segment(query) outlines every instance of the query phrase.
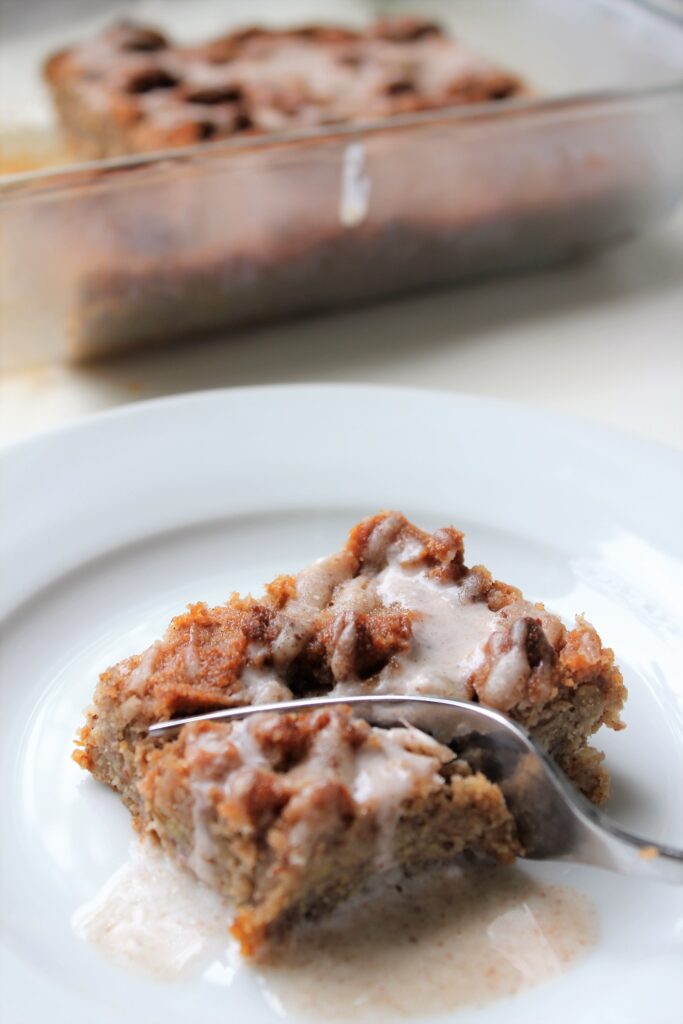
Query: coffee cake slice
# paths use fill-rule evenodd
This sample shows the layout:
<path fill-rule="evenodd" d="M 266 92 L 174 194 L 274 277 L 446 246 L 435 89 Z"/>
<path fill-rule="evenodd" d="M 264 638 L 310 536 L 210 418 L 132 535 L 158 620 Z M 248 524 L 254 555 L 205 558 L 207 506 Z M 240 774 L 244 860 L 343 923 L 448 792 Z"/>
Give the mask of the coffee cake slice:
<path fill-rule="evenodd" d="M 348 894 L 367 874 L 395 864 L 410 869 L 447 859 L 464 850 L 506 861 L 522 851 L 499 787 L 422 730 L 371 727 L 342 710 L 289 715 L 265 714 L 249 721 L 184 726 L 173 739 L 146 735 L 152 722 L 205 710 L 320 695 L 384 694 L 435 695 L 476 701 L 504 712 L 524 725 L 587 797 L 599 803 L 607 796 L 608 775 L 588 738 L 603 724 L 618 729 L 625 691 L 620 673 L 591 625 L 579 618 L 571 631 L 541 605 L 527 602 L 518 589 L 495 580 L 484 566 L 466 567 L 462 534 L 451 527 L 426 534 L 397 513 L 381 513 L 356 525 L 341 552 L 322 559 L 295 576 L 277 577 L 260 599 L 235 595 L 218 609 L 196 604 L 174 620 L 162 640 L 101 674 L 75 760 L 122 794 L 140 830 L 149 832 L 206 883 L 233 897 L 239 910 L 235 927 L 247 954 L 258 953 L 271 937 L 302 915 L 316 914 Z"/>
<path fill-rule="evenodd" d="M 450 861 L 466 848 L 507 863 L 521 852 L 513 822 L 499 788 L 438 742 L 416 728 L 378 728 L 352 717 L 348 708 L 287 715 L 268 713 L 234 723 L 201 723 L 184 728 L 179 737 L 150 754 L 139 783 L 141 824 L 160 838 L 164 848 L 208 885 L 234 900 L 238 910 L 232 929 L 246 955 L 259 955 L 296 920 L 321 914 L 351 893 L 368 876 L 398 864 L 407 872 Z"/>

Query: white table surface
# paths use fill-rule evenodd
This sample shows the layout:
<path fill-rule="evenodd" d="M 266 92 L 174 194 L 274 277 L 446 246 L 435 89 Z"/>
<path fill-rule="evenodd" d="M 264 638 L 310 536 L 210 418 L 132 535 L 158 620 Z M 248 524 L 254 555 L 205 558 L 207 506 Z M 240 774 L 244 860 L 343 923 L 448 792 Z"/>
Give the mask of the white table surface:
<path fill-rule="evenodd" d="M 87 414 L 137 400 L 205 388 L 299 381 L 347 381 L 420 386 L 497 396 L 583 417 L 683 449 L 683 212 L 683 207 L 658 230 L 572 266 L 399 300 L 374 307 L 254 330 L 158 351 L 123 357 L 88 367 L 49 366 L 7 376 L 0 381 L 0 441 L 10 441 Z"/>

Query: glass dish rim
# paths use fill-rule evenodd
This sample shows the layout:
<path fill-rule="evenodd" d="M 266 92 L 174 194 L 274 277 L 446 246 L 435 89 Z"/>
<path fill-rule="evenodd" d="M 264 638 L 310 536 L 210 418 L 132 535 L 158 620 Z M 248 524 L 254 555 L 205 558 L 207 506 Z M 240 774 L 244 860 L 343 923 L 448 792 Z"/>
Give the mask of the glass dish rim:
<path fill-rule="evenodd" d="M 667 83 L 646 87 L 604 89 L 586 92 L 572 92 L 550 97 L 524 97 L 510 100 L 453 106 L 362 121 L 345 122 L 196 143 L 192 145 L 90 160 L 79 160 L 59 166 L 0 174 L 0 201 L 38 190 L 42 195 L 82 184 L 96 175 L 99 183 L 111 181 L 120 171 L 196 162 L 200 163 L 232 154 L 247 154 L 271 148 L 297 151 L 299 146 L 308 142 L 328 143 L 345 139 L 352 143 L 387 132 L 454 124 L 500 123 L 517 116 L 535 118 L 546 116 L 553 120 L 578 113 L 589 114 L 595 110 L 679 95 L 683 99 L 683 75 Z"/>

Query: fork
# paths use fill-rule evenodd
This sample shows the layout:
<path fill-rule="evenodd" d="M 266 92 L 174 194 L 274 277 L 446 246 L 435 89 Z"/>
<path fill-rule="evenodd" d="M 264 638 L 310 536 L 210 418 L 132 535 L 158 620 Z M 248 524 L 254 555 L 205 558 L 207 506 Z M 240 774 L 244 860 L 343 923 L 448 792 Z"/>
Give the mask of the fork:
<path fill-rule="evenodd" d="M 148 735 L 155 736 L 195 722 L 239 720 L 263 713 L 288 713 L 347 706 L 370 722 L 381 726 L 412 725 L 429 732 L 498 784 L 515 819 L 526 858 L 557 860 L 586 864 L 645 879 L 683 884 L 683 851 L 636 836 L 620 828 L 581 795 L 563 775 L 547 753 L 543 751 L 520 725 L 494 710 L 475 703 L 430 696 L 358 695 L 338 697 L 323 697 L 231 708 L 155 723 L 148 728 Z"/>

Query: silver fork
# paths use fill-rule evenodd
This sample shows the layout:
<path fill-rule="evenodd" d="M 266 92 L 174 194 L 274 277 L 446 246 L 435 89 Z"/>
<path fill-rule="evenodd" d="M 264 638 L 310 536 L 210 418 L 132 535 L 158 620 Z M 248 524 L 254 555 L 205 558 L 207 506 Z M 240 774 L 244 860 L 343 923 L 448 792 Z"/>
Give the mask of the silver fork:
<path fill-rule="evenodd" d="M 360 696 L 314 698 L 232 708 L 152 724 L 147 732 L 154 736 L 196 722 L 241 719 L 268 712 L 297 712 L 347 705 L 368 721 L 385 727 L 410 724 L 430 733 L 479 768 L 500 787 L 515 818 L 527 858 L 559 860 L 587 864 L 641 878 L 683 884 L 683 851 L 630 834 L 617 826 L 576 791 L 545 752 L 539 748 L 523 728 L 502 714 L 478 704 L 430 696 L 364 695 Z"/>

